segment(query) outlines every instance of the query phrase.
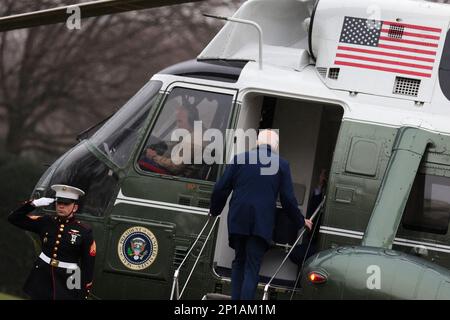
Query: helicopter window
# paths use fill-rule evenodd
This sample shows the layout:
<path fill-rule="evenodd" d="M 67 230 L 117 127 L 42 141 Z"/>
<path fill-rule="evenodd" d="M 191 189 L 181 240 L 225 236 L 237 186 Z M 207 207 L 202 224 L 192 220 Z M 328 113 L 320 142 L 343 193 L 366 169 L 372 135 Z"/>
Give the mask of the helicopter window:
<path fill-rule="evenodd" d="M 203 140 L 203 134 L 209 129 L 217 129 L 224 138 L 231 111 L 233 95 L 182 88 L 174 88 L 170 94 L 158 118 L 138 161 L 139 166 L 142 170 L 162 174 L 202 180 L 215 181 L 218 167 L 217 161 L 205 161 L 204 155 L 209 155 L 217 159 L 215 152 L 222 152 L 222 150 L 205 149 L 212 142 Z"/>
<path fill-rule="evenodd" d="M 405 210 L 403 217 L 402 224 L 405 229 L 438 234 L 447 234 L 450 218 L 450 178 L 432 175 L 422 174 L 418 174 L 413 185 Z"/>
<path fill-rule="evenodd" d="M 161 81 L 151 81 L 145 86 L 112 118 L 91 138 L 91 142 L 112 161 L 120 167 L 124 167 L 131 155 L 132 150 L 135 145 L 144 123 L 151 109 L 156 105 L 157 95 L 162 85 Z"/>
<path fill-rule="evenodd" d="M 45 192 L 42 196 L 54 197 L 54 191 L 49 188 L 54 184 L 65 184 L 78 187 L 87 193 L 81 199 L 78 214 L 85 214 L 95 216 L 103 216 L 106 209 L 112 198 L 117 192 L 117 187 L 118 179 L 105 164 L 92 154 L 86 147 L 86 142 L 82 142 L 68 152 L 55 163 L 51 173 L 46 177 L 45 188 Z"/>
<path fill-rule="evenodd" d="M 441 59 L 439 70 L 439 76 L 440 86 L 442 91 L 448 100 L 450 100 L 450 31 L 448 31 Z"/>

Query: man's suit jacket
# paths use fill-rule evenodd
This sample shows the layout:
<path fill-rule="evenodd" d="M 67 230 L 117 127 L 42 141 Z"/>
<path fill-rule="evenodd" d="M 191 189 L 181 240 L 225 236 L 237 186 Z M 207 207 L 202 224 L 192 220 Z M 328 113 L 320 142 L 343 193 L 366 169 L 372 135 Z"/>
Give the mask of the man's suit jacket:
<path fill-rule="evenodd" d="M 275 221 L 277 197 L 279 193 L 282 207 L 300 229 L 304 224 L 304 218 L 300 211 L 294 194 L 289 164 L 287 161 L 271 150 L 268 145 L 263 145 L 248 152 L 235 156 L 232 163 L 228 165 L 223 175 L 216 184 L 211 199 L 210 213 L 215 216 L 219 215 L 222 211 L 232 190 L 233 192 L 229 207 L 228 220 L 228 235 L 252 235 L 262 237 L 269 243 L 271 242 Z M 260 169 L 270 167 L 270 164 L 263 165 L 259 156 L 259 152 L 266 154 L 274 161 L 278 161 L 279 168 L 274 175 L 262 175 Z M 252 159 L 258 159 L 254 165 L 248 162 Z"/>

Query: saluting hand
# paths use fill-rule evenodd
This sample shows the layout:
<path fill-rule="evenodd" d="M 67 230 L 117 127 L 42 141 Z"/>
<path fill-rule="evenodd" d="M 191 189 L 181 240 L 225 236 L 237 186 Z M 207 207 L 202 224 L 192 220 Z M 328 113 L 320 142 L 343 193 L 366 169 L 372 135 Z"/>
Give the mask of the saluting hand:
<path fill-rule="evenodd" d="M 47 206 L 54 202 L 56 200 L 53 198 L 49 198 L 41 197 L 43 198 L 36 199 L 32 201 L 32 205 L 34 205 L 36 207 L 42 207 Z"/>

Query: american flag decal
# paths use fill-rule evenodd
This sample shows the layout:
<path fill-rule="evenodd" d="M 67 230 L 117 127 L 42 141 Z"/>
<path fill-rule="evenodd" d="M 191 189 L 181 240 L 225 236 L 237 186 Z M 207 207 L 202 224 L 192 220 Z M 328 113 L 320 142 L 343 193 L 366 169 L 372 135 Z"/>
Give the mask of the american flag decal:
<path fill-rule="evenodd" d="M 381 21 L 350 17 L 345 17 L 334 64 L 340 66 L 346 66 L 427 78 L 431 78 L 433 69 L 436 59 L 439 42 L 441 37 L 442 29 L 438 28 L 387 21 Z"/>

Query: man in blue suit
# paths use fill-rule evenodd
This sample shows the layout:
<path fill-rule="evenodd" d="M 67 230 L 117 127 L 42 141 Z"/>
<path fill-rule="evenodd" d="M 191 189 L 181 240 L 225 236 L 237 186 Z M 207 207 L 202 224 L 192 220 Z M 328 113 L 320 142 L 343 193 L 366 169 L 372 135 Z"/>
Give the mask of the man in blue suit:
<path fill-rule="evenodd" d="M 264 254 L 268 250 L 272 237 L 275 221 L 277 197 L 279 193 L 282 207 L 299 229 L 305 225 L 311 230 L 312 221 L 305 220 L 299 209 L 293 190 L 291 174 L 288 162 L 277 154 L 278 144 L 278 135 L 272 130 L 262 130 L 258 136 L 258 147 L 248 152 L 237 155 L 227 167 L 221 179 L 216 183 L 211 200 L 210 214 L 214 216 L 220 215 L 232 190 L 233 192 L 229 207 L 228 220 L 229 246 L 235 250 L 235 258 L 232 264 L 232 300 L 250 300 L 254 299 L 259 277 L 259 271 Z"/>

